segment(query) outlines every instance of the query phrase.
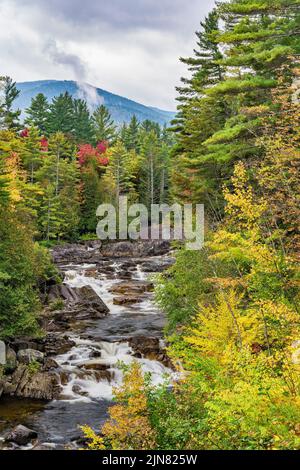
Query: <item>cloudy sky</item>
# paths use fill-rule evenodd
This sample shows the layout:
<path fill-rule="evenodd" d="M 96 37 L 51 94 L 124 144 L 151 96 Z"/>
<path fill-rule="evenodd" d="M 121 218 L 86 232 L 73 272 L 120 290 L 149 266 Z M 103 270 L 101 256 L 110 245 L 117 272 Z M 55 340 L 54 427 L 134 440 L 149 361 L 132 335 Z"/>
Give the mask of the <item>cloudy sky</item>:
<path fill-rule="evenodd" d="M 149 105 L 171 110 L 175 108 L 175 86 L 179 81 L 180 76 L 185 73 L 185 68 L 178 60 L 179 56 L 190 56 L 195 42 L 194 31 L 198 29 L 200 21 L 214 5 L 214 0 L 0 0 L 0 75 L 11 75 L 15 81 L 27 81 L 43 79 L 63 79 L 89 82 L 93 85 Z"/>

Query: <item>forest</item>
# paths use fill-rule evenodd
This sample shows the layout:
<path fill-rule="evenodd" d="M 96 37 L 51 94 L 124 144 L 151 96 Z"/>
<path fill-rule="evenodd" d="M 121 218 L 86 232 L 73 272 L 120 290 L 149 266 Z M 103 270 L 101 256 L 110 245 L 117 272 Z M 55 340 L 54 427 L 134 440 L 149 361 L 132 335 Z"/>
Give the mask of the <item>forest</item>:
<path fill-rule="evenodd" d="M 177 242 L 174 246 L 176 263 L 155 278 L 155 301 L 168 318 L 164 333 L 168 354 L 178 373 L 177 380 L 154 386 L 136 361 L 124 369 L 123 385 L 115 390 L 115 403 L 109 410 L 109 417 L 99 433 L 82 423 L 91 450 L 148 450 L 300 450 L 300 273 L 299 266 L 300 244 L 299 222 L 300 214 L 299 174 L 300 170 L 300 0 L 233 0 L 218 3 L 202 22 L 196 36 L 193 56 L 180 59 L 187 69 L 178 89 L 178 113 L 169 129 L 149 121 L 139 123 L 134 116 L 129 125 L 117 128 L 103 104 L 90 114 L 87 104 L 66 94 L 56 97 L 50 104 L 41 93 L 33 99 L 23 124 L 13 104 L 19 92 L 10 77 L 1 77 L 0 139 L 0 339 L 25 334 L 40 335 L 37 319 L 41 308 L 39 292 L 45 282 L 56 274 L 48 249 L 56 244 L 95 238 L 96 209 L 101 202 L 117 202 L 119 194 L 128 194 L 130 201 L 147 204 L 170 202 L 205 204 L 206 220 L 206 241 L 203 250 L 189 251 Z"/>

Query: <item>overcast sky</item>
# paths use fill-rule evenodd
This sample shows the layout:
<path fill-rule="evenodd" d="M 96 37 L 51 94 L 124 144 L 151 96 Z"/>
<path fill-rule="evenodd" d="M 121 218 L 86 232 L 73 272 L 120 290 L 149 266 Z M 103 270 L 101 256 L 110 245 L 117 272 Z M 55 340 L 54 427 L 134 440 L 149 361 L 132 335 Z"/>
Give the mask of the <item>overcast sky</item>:
<path fill-rule="evenodd" d="M 195 44 L 194 32 L 199 28 L 199 22 L 214 5 L 214 0 L 0 0 L 0 75 L 10 75 L 15 81 L 27 81 L 43 79 L 62 79 L 84 81 L 96 86 L 149 105 L 171 110 L 175 108 L 175 87 L 181 75 L 185 73 L 185 68 L 178 60 L 180 56 L 189 56 Z"/>

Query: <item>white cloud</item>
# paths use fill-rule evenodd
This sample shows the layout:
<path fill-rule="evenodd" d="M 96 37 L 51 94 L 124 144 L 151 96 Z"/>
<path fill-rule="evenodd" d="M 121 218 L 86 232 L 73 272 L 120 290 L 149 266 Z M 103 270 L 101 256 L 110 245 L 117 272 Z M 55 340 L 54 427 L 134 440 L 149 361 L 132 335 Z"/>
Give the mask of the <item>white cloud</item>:
<path fill-rule="evenodd" d="M 181 75 L 185 73 L 185 68 L 179 61 L 179 57 L 190 55 L 195 44 L 194 32 L 198 27 L 201 20 L 214 4 L 213 0 L 159 0 L 134 1 L 130 0 L 113 0 L 106 2 L 91 0 L 47 0 L 0 0 L 0 74 L 10 75 L 17 81 L 45 79 L 69 79 L 88 82 L 99 87 L 149 105 L 169 109 L 175 109 L 175 86 L 179 81 Z"/>

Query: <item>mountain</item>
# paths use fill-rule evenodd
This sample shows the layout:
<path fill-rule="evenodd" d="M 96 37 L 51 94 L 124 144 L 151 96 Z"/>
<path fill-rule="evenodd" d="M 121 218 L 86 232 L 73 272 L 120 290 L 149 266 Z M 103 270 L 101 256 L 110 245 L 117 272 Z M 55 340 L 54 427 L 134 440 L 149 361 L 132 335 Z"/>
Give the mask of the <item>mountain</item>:
<path fill-rule="evenodd" d="M 43 93 L 50 102 L 56 96 L 62 93 L 69 92 L 72 96 L 85 99 L 88 103 L 91 109 L 95 109 L 98 105 L 103 104 L 107 107 L 116 123 L 121 124 L 124 122 L 128 123 L 134 114 L 140 122 L 148 119 L 154 121 L 162 125 L 167 124 L 174 118 L 175 112 L 166 111 L 152 107 L 148 107 L 129 99 L 122 97 L 101 89 L 97 88 L 85 83 L 80 84 L 74 81 L 42 80 L 43 81 L 23 82 L 17 83 L 17 87 L 20 91 L 20 95 L 15 102 L 15 107 L 21 109 L 23 117 L 25 109 L 29 107 L 32 99 L 39 93 Z"/>

